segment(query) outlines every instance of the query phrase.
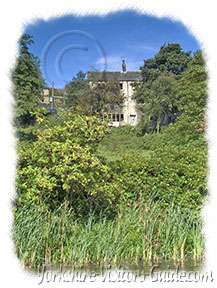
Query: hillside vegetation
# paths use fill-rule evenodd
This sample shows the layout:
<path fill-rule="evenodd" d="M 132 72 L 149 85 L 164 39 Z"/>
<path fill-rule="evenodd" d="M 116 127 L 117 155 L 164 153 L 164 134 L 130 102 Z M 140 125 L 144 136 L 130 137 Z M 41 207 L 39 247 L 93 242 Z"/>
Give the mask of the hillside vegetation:
<path fill-rule="evenodd" d="M 189 258 L 200 260 L 204 257 L 204 243 L 200 213 L 207 196 L 207 143 L 205 138 L 206 82 L 206 73 L 201 50 L 193 55 L 181 51 L 180 45 L 162 46 L 155 58 L 148 59 L 142 70 L 144 81 L 135 87 L 135 98 L 142 104 L 143 118 L 136 128 L 129 127 L 109 128 L 107 120 L 102 120 L 102 115 L 109 101 L 102 102 L 99 98 L 99 86 L 96 90 L 99 105 L 88 107 L 94 103 L 79 102 L 83 90 L 87 93 L 86 86 L 80 86 L 77 100 L 72 103 L 68 100 L 68 107 L 54 115 L 49 115 L 42 109 L 36 109 L 34 104 L 34 111 L 17 109 L 17 150 L 18 156 L 16 182 L 16 195 L 12 203 L 14 219 L 12 236 L 14 241 L 16 253 L 23 264 L 29 267 L 37 267 L 38 265 L 63 263 L 67 265 L 72 264 L 78 267 L 88 263 L 115 266 L 128 260 L 132 263 L 145 262 L 156 262 L 166 260 L 183 261 Z M 181 116 L 175 117 L 168 127 L 162 125 L 162 118 L 165 113 L 176 115 L 177 111 L 184 111 Z M 69 88 L 76 93 L 73 80 Z M 17 106 L 26 104 L 18 100 Z M 154 95 L 150 100 L 147 91 Z M 84 109 L 77 104 L 85 103 Z M 106 91 L 110 97 L 109 86 Z M 16 94 L 22 93 L 17 89 Z"/>

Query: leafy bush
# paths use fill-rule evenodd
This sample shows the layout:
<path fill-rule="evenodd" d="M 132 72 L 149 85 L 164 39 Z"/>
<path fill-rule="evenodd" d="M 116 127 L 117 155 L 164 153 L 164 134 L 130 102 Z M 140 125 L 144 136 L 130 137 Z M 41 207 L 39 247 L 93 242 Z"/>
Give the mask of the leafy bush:
<path fill-rule="evenodd" d="M 125 125 L 127 126 L 115 127 L 111 127 L 108 134 L 105 137 L 100 143 L 98 146 L 97 151 L 97 155 L 102 156 L 109 162 L 110 161 L 118 160 L 122 159 L 125 154 L 142 154 L 146 151 L 143 150 L 143 141 L 142 137 L 138 137 L 135 132 L 130 125 Z"/>
<path fill-rule="evenodd" d="M 207 146 L 207 142 L 204 133 L 204 129 L 195 129 L 195 123 L 191 120 L 189 116 L 184 114 L 178 118 L 177 122 L 171 124 L 167 127 L 162 127 L 161 133 L 158 134 L 154 133 L 145 134 L 142 138 L 144 143 L 142 148 L 149 150 L 154 150 L 159 148 L 157 147 L 166 147 L 169 145 L 183 146 L 191 144 L 194 145 L 198 145 L 198 149 L 205 149 Z"/>
<path fill-rule="evenodd" d="M 28 205 L 44 205 L 49 209 L 53 209 L 64 202 L 66 202 L 71 206 L 76 214 L 80 215 L 84 214 L 93 207 L 100 210 L 109 207 L 115 209 L 110 205 L 116 202 L 118 188 L 116 184 L 112 182 L 112 174 L 111 169 L 100 161 L 93 153 L 98 142 L 102 139 L 107 128 L 106 124 L 100 123 L 96 117 L 89 117 L 74 114 L 69 120 L 64 121 L 63 125 L 56 125 L 51 128 L 42 129 L 38 131 L 37 136 L 38 140 L 32 143 L 20 142 L 18 146 L 18 151 L 19 157 L 17 173 L 17 191 L 18 193 L 16 201 L 17 206 Z"/>
<path fill-rule="evenodd" d="M 162 206 L 178 205 L 192 209 L 192 213 L 199 211 L 207 194 L 206 185 L 207 166 L 206 163 L 206 150 L 199 150 L 196 145 L 177 146 L 173 145 L 169 145 L 157 149 L 152 153 L 150 157 L 134 156 L 129 155 L 121 161 L 116 161 L 111 164 L 112 168 L 119 176 L 117 179 L 118 185 L 121 192 L 121 199 L 129 205 L 140 198 L 147 199 L 154 196 L 154 200 L 160 202 Z"/>

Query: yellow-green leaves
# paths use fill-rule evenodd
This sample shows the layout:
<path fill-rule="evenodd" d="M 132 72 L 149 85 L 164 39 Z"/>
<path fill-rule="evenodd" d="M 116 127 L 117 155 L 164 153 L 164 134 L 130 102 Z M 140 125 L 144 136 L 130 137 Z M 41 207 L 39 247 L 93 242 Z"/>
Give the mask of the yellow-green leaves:
<path fill-rule="evenodd" d="M 112 174 L 109 167 L 102 163 L 93 153 L 96 145 L 102 138 L 105 133 L 107 126 L 95 117 L 82 116 L 77 114 L 73 115 L 69 114 L 63 125 L 56 125 L 42 129 L 38 131 L 38 139 L 30 144 L 23 141 L 19 144 L 18 151 L 19 155 L 17 179 L 17 186 L 19 202 L 25 203 L 31 200 L 36 204 L 44 202 L 48 207 L 53 208 L 68 200 L 77 212 L 82 211 L 92 205 L 97 206 L 101 209 L 104 204 L 105 208 L 117 196 L 114 196 L 117 192 L 110 180 Z"/>

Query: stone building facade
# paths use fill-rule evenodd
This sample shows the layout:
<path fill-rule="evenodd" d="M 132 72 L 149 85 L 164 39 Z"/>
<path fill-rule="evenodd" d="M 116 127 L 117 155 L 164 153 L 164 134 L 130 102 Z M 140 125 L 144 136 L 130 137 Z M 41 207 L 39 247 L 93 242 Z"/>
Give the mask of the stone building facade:
<path fill-rule="evenodd" d="M 134 89 L 132 83 L 142 80 L 141 72 L 127 71 L 125 62 L 122 59 L 122 71 L 118 72 L 109 71 L 101 72 L 92 71 L 88 71 L 88 81 L 90 85 L 95 81 L 102 81 L 106 78 L 107 80 L 114 79 L 118 81 L 121 89 L 124 95 L 125 100 L 122 107 L 116 107 L 114 110 L 110 111 L 111 125 L 116 127 L 128 124 L 135 126 L 140 122 L 141 113 L 136 102 L 133 98 Z M 49 111 L 55 108 L 61 107 L 65 106 L 65 89 L 60 89 L 48 87 L 42 88 L 43 101 L 39 104 L 44 107 Z"/>
<path fill-rule="evenodd" d="M 88 71 L 88 80 L 90 84 L 94 81 L 103 81 L 105 76 L 107 80 L 114 79 L 118 81 L 120 85 L 120 88 L 123 92 L 125 99 L 123 106 L 121 108 L 117 108 L 110 112 L 111 118 L 112 120 L 111 125 L 117 127 L 123 125 L 129 124 L 135 127 L 139 123 L 140 119 L 140 112 L 138 108 L 138 104 L 136 102 L 132 97 L 134 92 L 133 85 L 134 82 L 141 81 L 142 77 L 141 72 L 127 71 L 125 62 L 122 60 L 122 72 L 109 72 L 111 71 L 102 72 Z M 101 76 L 103 72 L 103 77 Z"/>
<path fill-rule="evenodd" d="M 41 104 L 44 104 L 44 106 L 49 107 L 49 109 L 52 104 L 52 101 L 54 101 L 54 105 L 57 106 L 64 106 L 65 104 L 65 91 L 64 89 L 60 89 L 49 87 L 44 87 L 42 90 L 42 92 L 43 100 Z M 53 95 L 53 100 L 52 97 L 52 93 Z"/>

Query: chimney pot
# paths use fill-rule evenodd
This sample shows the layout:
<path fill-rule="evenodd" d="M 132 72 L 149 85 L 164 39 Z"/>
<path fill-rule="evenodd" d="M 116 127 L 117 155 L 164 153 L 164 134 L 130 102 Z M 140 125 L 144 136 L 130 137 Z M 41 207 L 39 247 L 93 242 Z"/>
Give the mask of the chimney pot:
<path fill-rule="evenodd" d="M 125 60 L 122 60 L 122 72 L 126 72 L 126 65 Z"/>

